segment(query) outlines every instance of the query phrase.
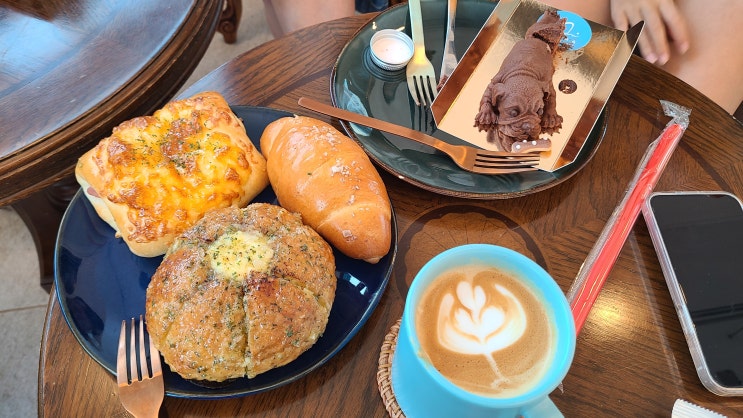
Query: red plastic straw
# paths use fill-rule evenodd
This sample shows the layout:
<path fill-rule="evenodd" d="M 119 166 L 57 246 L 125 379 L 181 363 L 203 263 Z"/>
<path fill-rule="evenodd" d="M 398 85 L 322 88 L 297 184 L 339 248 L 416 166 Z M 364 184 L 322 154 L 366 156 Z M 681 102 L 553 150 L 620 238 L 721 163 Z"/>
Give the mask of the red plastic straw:
<path fill-rule="evenodd" d="M 573 314 L 577 333 L 579 333 L 588 315 L 638 216 L 644 202 L 652 191 L 685 130 L 688 125 L 689 110 L 669 102 L 662 102 L 666 114 L 674 117 L 657 139 L 650 144 L 623 199 L 615 209 L 598 240 L 587 257 L 567 295 Z"/>

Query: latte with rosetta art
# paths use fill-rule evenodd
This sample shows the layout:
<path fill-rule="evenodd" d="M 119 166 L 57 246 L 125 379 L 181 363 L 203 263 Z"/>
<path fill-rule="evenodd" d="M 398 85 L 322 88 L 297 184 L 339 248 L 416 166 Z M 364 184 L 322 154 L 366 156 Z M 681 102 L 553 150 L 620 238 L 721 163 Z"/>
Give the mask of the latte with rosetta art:
<path fill-rule="evenodd" d="M 510 397 L 522 394 L 541 380 L 554 354 L 556 333 L 555 327 L 540 299 L 518 278 L 494 268 L 485 266 L 470 266 L 463 269 L 450 270 L 439 276 L 424 293 L 416 310 L 416 331 L 426 356 L 440 373 L 456 385 L 470 392 L 491 397 Z"/>

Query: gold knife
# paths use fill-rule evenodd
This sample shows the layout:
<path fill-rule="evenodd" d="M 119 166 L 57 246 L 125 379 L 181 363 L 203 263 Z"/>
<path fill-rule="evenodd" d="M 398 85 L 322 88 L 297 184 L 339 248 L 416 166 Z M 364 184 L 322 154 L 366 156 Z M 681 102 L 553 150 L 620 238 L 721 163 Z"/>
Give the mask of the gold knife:
<path fill-rule="evenodd" d="M 444 47 L 443 57 L 437 89 L 441 89 L 452 73 L 458 62 L 456 54 L 454 41 L 457 0 L 447 0 L 447 22 L 446 37 Z"/>

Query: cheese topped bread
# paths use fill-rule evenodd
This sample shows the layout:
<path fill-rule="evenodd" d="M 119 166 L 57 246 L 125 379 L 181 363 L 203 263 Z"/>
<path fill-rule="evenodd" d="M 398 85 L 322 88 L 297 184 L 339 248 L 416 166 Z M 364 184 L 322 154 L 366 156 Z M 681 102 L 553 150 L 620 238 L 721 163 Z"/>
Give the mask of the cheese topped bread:
<path fill-rule="evenodd" d="M 110 225 L 136 255 L 147 257 L 163 255 L 176 236 L 197 222 L 208 210 L 232 206 L 244 206 L 268 185 L 266 161 L 248 137 L 243 124 L 231 110 L 223 97 L 216 92 L 204 92 L 187 99 L 170 102 L 150 116 L 138 117 L 121 123 L 112 133 L 79 159 L 75 172 L 77 180 L 100 217 Z"/>

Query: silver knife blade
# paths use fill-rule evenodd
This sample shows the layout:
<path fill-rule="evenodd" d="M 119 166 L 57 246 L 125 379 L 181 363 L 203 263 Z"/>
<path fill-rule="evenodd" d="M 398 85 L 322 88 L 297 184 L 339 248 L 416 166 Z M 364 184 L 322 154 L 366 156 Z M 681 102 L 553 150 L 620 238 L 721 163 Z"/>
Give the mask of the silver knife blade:
<path fill-rule="evenodd" d="M 454 41 L 457 0 L 447 0 L 447 26 L 443 57 L 440 74 L 439 82 L 437 88 L 440 89 L 452 73 L 458 62 L 455 49 Z"/>

